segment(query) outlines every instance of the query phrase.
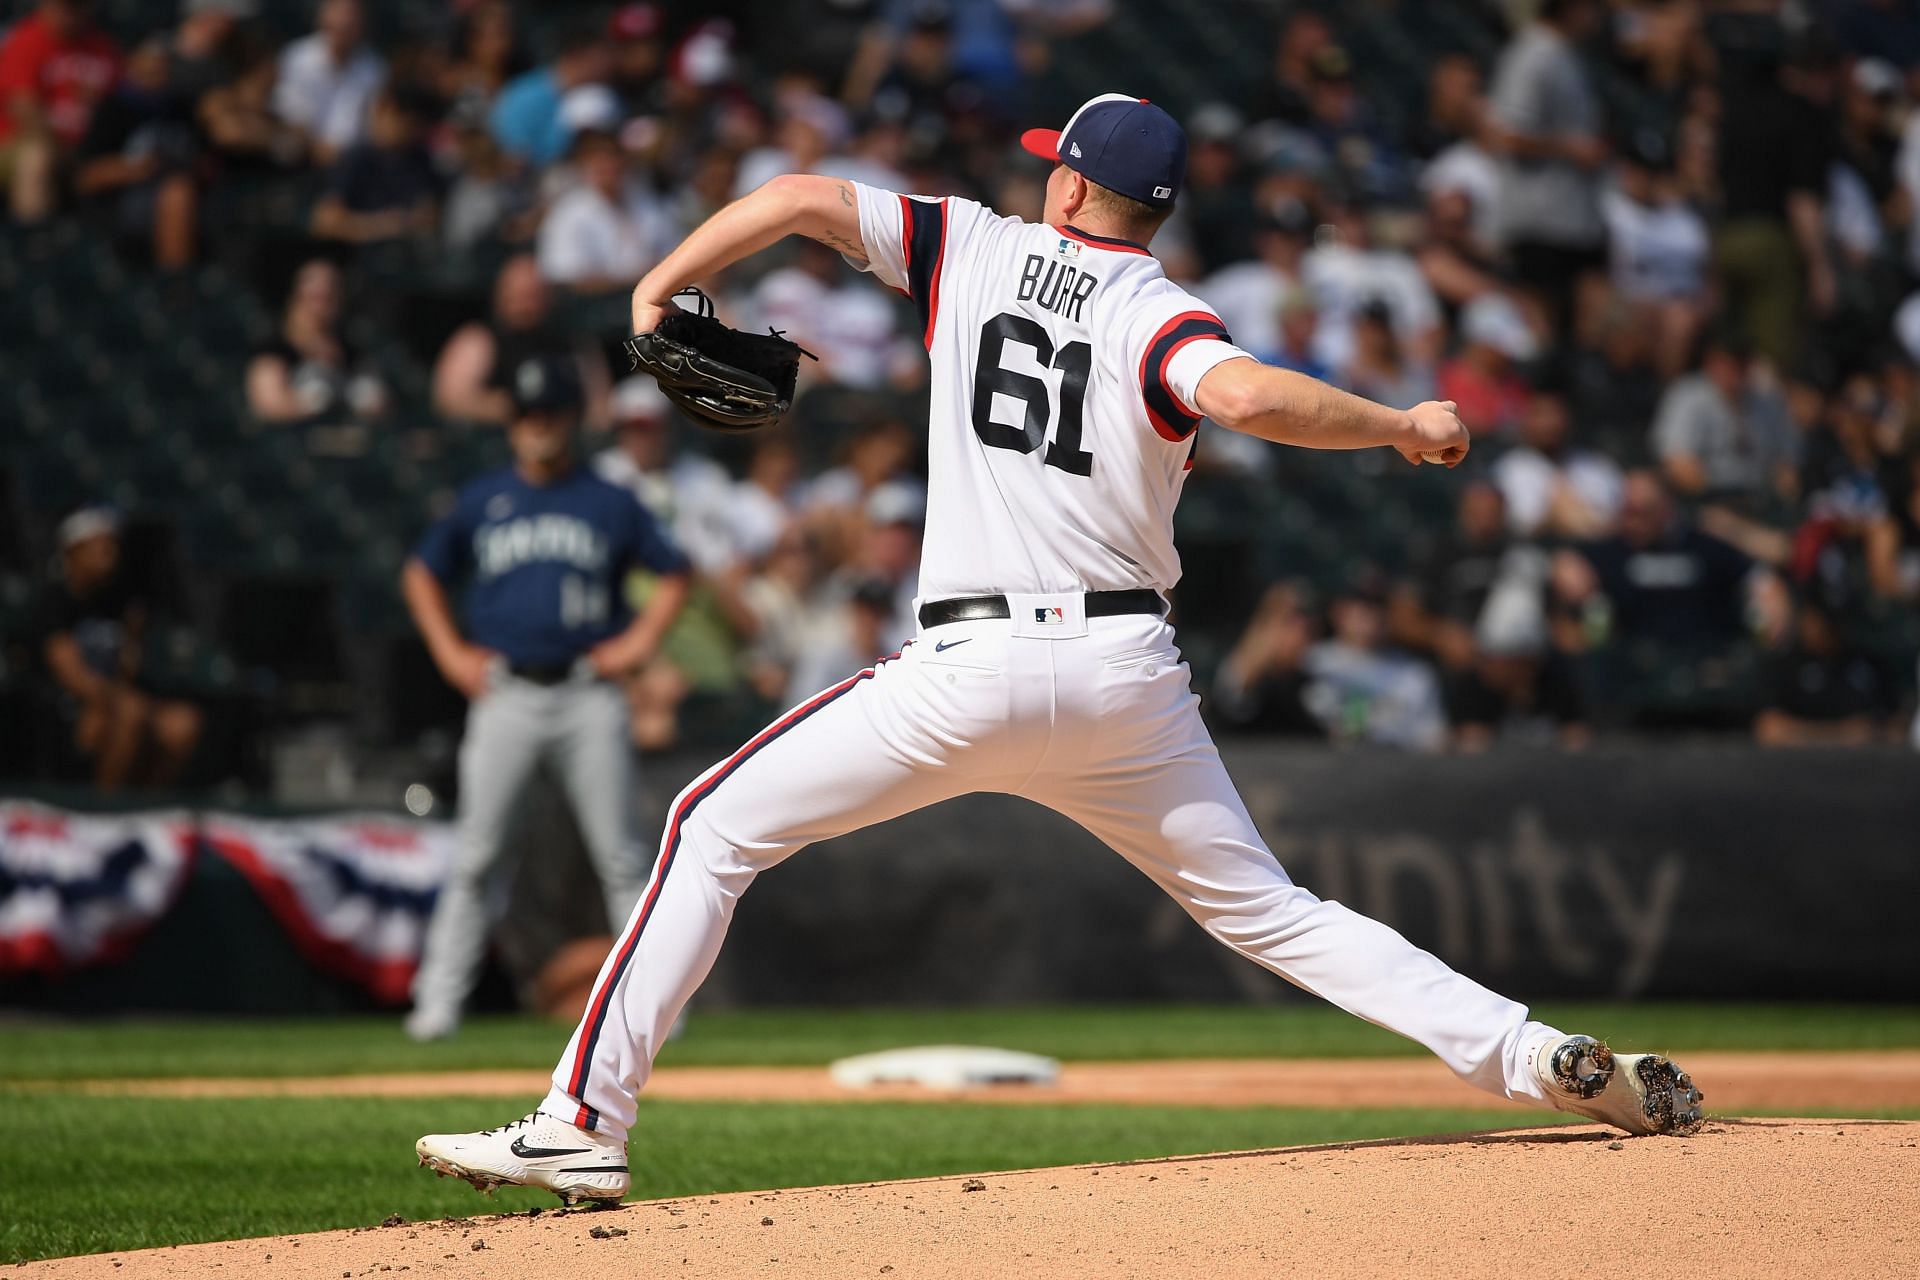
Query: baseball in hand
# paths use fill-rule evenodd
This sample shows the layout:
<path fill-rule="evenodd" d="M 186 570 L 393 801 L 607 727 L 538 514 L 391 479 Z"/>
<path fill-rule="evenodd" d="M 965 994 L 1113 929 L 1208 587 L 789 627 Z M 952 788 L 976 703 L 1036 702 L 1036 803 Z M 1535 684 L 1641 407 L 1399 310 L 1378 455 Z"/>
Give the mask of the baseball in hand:
<path fill-rule="evenodd" d="M 1446 459 L 1444 453 L 1434 452 L 1422 452 L 1420 456 L 1424 462 L 1437 465 L 1445 465 Z"/>

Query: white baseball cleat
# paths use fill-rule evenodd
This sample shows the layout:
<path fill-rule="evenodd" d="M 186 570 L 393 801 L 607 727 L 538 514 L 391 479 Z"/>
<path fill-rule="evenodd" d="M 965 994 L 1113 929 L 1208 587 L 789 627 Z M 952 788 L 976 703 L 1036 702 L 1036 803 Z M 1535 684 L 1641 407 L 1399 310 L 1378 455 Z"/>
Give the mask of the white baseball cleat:
<path fill-rule="evenodd" d="M 1574 1035 L 1544 1047 L 1535 1061 L 1535 1070 L 1551 1103 L 1558 1109 L 1595 1119 L 1635 1135 L 1670 1134 L 1683 1136 L 1697 1131 L 1704 1121 L 1701 1094 L 1687 1073 L 1666 1057 L 1655 1054 L 1615 1054 L 1606 1044 L 1584 1035 Z"/>
<path fill-rule="evenodd" d="M 415 1144 L 420 1163 L 440 1175 L 461 1178 L 485 1192 L 505 1183 L 553 1190 L 567 1206 L 587 1201 L 618 1202 L 630 1186 L 625 1142 L 586 1131 L 537 1111 L 505 1126 L 472 1133 L 426 1135 Z"/>

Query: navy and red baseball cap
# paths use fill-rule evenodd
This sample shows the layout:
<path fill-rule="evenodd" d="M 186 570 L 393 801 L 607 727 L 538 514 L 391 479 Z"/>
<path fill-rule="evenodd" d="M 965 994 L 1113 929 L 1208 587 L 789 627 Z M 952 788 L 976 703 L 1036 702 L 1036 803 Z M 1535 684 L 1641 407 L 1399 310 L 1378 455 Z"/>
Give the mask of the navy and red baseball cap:
<path fill-rule="evenodd" d="M 1031 129 L 1022 133 L 1021 146 L 1032 154 L 1066 165 L 1093 183 L 1152 206 L 1165 207 L 1173 205 L 1186 173 L 1188 146 L 1185 131 L 1166 111 L 1150 102 L 1121 94 L 1102 94 L 1081 105 L 1061 130 Z"/>

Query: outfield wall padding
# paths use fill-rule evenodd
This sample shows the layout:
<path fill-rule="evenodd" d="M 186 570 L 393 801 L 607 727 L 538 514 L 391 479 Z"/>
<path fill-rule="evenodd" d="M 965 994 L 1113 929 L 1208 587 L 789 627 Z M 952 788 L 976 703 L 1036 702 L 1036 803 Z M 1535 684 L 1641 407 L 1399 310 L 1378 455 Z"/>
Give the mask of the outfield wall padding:
<path fill-rule="evenodd" d="M 1480 757 L 1422 757 L 1229 742 L 1222 753 L 1257 823 L 1296 882 L 1389 923 L 1472 976 L 1516 997 L 1920 1001 L 1920 757 L 1902 751 L 1766 752 L 1743 746 L 1612 747 L 1583 754 L 1511 749 Z M 1305 999 L 1284 982 L 1214 943 L 1142 875 L 1068 820 L 1027 801 L 976 794 L 808 849 L 762 876 L 742 901 L 731 937 L 700 1000 L 711 1005 Z M 0 981 L 0 1007 L 102 1013 L 142 1009 L 289 1012 L 371 1008 L 368 994 L 316 971 L 244 882 L 215 858 L 200 858 L 175 906 L 123 959 L 63 976 Z M 568 817 L 546 796 L 524 821 L 513 920 L 482 998 L 498 1006 L 564 937 L 603 928 L 598 897 Z M 712 761 L 689 755 L 648 761 L 641 804 L 651 844 L 674 794 Z"/>

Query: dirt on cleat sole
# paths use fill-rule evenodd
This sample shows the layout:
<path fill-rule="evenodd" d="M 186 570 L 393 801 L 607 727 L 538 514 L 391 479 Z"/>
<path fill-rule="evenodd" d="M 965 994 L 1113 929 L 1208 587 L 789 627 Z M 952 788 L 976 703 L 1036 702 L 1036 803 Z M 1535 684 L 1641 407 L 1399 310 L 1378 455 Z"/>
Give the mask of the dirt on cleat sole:
<path fill-rule="evenodd" d="M 505 1180 L 493 1175 L 485 1174 L 438 1157 L 420 1156 L 420 1164 L 428 1168 L 438 1176 L 451 1177 L 467 1182 L 480 1192 L 491 1195 L 496 1187 L 505 1184 Z"/>
<path fill-rule="evenodd" d="M 1703 1094 L 1694 1084 L 1689 1074 L 1661 1055 L 1649 1054 L 1639 1057 L 1632 1065 L 1644 1100 L 1643 1109 L 1654 1133 L 1686 1136 L 1696 1132 L 1704 1125 Z"/>
<path fill-rule="evenodd" d="M 421 1155 L 418 1163 L 439 1176 L 454 1178 L 466 1182 L 479 1192 L 491 1196 L 498 1187 L 506 1185 L 523 1185 L 535 1190 L 549 1190 L 568 1208 L 616 1208 L 624 1198 L 624 1192 L 612 1195 L 595 1195 L 588 1192 L 539 1187 L 533 1184 L 516 1183 L 500 1176 L 475 1170 L 440 1157 Z"/>

